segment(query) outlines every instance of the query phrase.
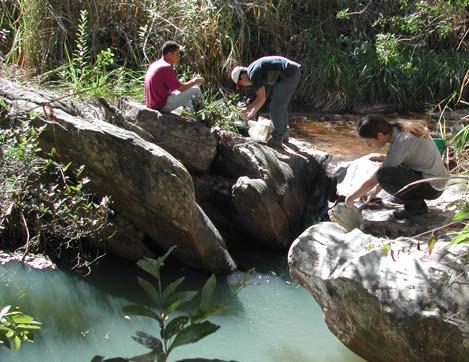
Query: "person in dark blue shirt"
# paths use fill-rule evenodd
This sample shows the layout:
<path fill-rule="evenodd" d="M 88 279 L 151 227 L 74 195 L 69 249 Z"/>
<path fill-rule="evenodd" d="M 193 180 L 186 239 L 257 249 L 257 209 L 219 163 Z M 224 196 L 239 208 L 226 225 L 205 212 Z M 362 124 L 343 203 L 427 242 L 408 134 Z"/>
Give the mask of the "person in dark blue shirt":
<path fill-rule="evenodd" d="M 266 87 L 271 87 L 272 91 L 269 108 L 271 119 L 273 125 L 272 136 L 268 144 L 275 147 L 282 147 L 282 143 L 288 143 L 288 105 L 299 83 L 301 76 L 301 65 L 284 57 L 278 56 L 267 56 L 259 59 L 253 62 L 247 67 L 238 66 L 234 67 L 231 73 L 231 77 L 238 88 L 252 86 L 256 92 L 256 98 L 248 107 L 241 112 L 241 116 L 249 119 L 254 118 L 259 109 L 263 106 L 267 99 Z"/>

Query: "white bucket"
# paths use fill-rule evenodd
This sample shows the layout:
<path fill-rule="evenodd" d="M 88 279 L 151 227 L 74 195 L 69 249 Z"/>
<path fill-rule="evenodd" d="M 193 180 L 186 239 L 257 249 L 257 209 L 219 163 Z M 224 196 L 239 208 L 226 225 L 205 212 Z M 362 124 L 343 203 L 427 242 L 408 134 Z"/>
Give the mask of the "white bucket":
<path fill-rule="evenodd" d="M 256 121 L 248 121 L 249 129 L 248 133 L 251 138 L 257 141 L 267 141 L 269 137 L 271 129 L 272 129 L 271 121 L 268 119 L 264 118 L 260 118 Z"/>

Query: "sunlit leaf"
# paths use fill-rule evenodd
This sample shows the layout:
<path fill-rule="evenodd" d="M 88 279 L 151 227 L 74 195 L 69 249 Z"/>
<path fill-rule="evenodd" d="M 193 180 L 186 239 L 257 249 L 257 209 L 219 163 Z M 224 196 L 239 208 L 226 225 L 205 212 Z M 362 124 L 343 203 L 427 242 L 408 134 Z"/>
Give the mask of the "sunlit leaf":
<path fill-rule="evenodd" d="M 13 338 L 13 345 L 15 350 L 18 351 L 20 348 L 21 344 L 21 340 L 19 336 L 15 335 Z"/>
<path fill-rule="evenodd" d="M 18 328 L 32 330 L 36 330 L 41 329 L 40 323 L 38 324 L 18 324 L 16 327 Z"/>
<path fill-rule="evenodd" d="M 437 241 L 437 239 L 435 235 L 432 235 L 429 239 L 427 244 L 428 248 L 429 255 L 431 255 L 432 252 Z"/>
<path fill-rule="evenodd" d="M 33 321 L 33 319 L 31 316 L 25 315 L 21 313 L 17 315 L 11 315 L 11 319 L 16 323 L 18 324 L 21 323 L 28 323 Z"/>
<path fill-rule="evenodd" d="M 469 206 L 466 205 L 464 209 L 455 214 L 454 219 L 454 221 L 462 221 L 468 218 L 469 218 Z"/>
<path fill-rule="evenodd" d="M 457 236 L 452 239 L 452 243 L 456 244 L 465 243 L 469 243 L 469 231 L 465 231 L 467 232 L 460 232 Z"/>

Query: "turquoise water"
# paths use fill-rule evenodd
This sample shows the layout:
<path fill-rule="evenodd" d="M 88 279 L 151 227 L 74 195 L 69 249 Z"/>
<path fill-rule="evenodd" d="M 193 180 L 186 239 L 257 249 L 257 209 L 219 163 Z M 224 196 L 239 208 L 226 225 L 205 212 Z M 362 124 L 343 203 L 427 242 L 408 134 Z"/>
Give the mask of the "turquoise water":
<path fill-rule="evenodd" d="M 19 352 L 0 349 L 0 362 L 21 361 L 61 362 L 90 361 L 94 355 L 131 357 L 147 351 L 131 339 L 135 331 L 141 330 L 157 336 L 160 330 L 148 319 L 137 317 L 130 320 L 124 319 L 121 310 L 123 306 L 133 303 L 148 303 L 146 297 L 136 282 L 138 271 L 132 264 L 116 259 L 111 259 L 96 266 L 93 275 L 85 278 L 61 271 L 37 271 L 21 265 L 11 263 L 0 267 L 0 305 L 10 304 L 21 305 L 23 311 L 44 323 L 33 344 L 25 343 Z M 196 343 L 176 349 L 168 361 L 192 357 L 217 358 L 242 362 L 256 362 L 363 361 L 338 341 L 328 330 L 323 320 L 322 312 L 311 296 L 301 287 L 294 283 L 288 275 L 285 256 L 251 255 L 251 261 L 256 265 L 256 272 L 243 290 L 233 298 L 229 284 L 238 280 L 240 273 L 217 278 L 217 299 L 231 298 L 230 305 L 224 313 L 208 319 L 222 326 L 219 331 Z M 164 270 L 164 277 L 169 282 L 184 274 L 189 276 L 185 288 L 200 288 L 208 276 L 176 264 Z"/>

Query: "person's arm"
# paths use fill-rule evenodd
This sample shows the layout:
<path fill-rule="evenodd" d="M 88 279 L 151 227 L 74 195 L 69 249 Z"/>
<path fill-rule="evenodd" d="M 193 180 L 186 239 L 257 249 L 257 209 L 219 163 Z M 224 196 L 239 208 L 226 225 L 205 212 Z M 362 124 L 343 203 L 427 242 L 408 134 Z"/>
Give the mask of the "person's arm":
<path fill-rule="evenodd" d="M 199 86 L 203 83 L 203 78 L 199 77 L 201 76 L 197 76 L 187 82 L 181 83 L 181 85 L 176 89 L 181 92 L 182 92 L 196 85 Z"/>
<path fill-rule="evenodd" d="M 367 203 L 374 200 L 375 199 L 377 194 L 383 189 L 381 187 L 378 183 L 372 190 L 368 192 L 366 200 L 365 199 L 366 203 Z"/>
<path fill-rule="evenodd" d="M 266 101 L 267 97 L 266 96 L 266 91 L 264 86 L 259 87 L 256 92 L 256 97 L 254 101 L 245 109 L 241 112 L 241 116 L 250 119 L 254 117 L 259 109 L 261 108 Z"/>
<path fill-rule="evenodd" d="M 364 182 L 357 190 L 348 196 L 346 197 L 345 202 L 346 206 L 349 207 L 355 207 L 353 203 L 353 201 L 367 194 L 367 192 L 373 188 L 377 185 L 378 185 L 378 181 L 375 172 L 371 177 Z"/>

